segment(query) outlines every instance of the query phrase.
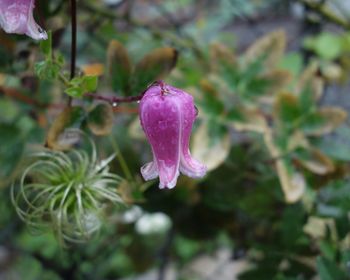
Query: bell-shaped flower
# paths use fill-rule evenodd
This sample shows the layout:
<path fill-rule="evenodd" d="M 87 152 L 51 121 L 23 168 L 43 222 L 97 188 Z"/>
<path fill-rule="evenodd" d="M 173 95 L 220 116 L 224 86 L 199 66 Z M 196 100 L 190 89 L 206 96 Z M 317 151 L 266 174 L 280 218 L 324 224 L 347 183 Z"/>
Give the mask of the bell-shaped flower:
<path fill-rule="evenodd" d="M 0 24 L 1 28 L 3 28 L 5 32 L 10 33 L 25 34 L 31 37 L 36 40 L 47 40 L 47 33 L 35 22 L 33 14 L 34 6 L 34 0 L 0 0 Z"/>
<path fill-rule="evenodd" d="M 143 129 L 152 148 L 153 156 L 153 161 L 144 165 L 141 169 L 142 176 L 146 180 L 154 179 L 159 176 L 160 181 L 159 188 L 174 188 L 180 172 L 190 177 L 196 178 L 203 177 L 206 172 L 206 167 L 191 157 L 189 149 L 189 142 L 193 124 L 196 117 L 197 113 L 192 96 L 181 90 L 166 84 L 161 81 L 153 84 L 146 91 L 140 103 L 140 118 Z"/>

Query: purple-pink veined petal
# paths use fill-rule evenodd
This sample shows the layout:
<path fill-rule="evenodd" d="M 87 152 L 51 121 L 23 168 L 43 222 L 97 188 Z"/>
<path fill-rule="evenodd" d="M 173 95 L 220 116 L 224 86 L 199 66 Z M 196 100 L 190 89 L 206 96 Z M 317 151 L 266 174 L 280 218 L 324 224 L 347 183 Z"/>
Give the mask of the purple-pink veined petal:
<path fill-rule="evenodd" d="M 181 105 L 177 98 L 176 94 L 169 93 L 166 95 L 161 95 L 161 90 L 159 86 L 152 86 L 145 94 L 140 103 L 140 116 L 141 124 L 150 143 L 151 144 L 155 162 L 157 166 L 160 181 L 159 188 L 171 188 L 175 187 L 179 174 L 181 134 Z"/>
<path fill-rule="evenodd" d="M 10 33 L 25 34 L 31 37 L 36 40 L 43 40 L 47 39 L 47 34 L 35 21 L 33 16 L 34 4 L 34 0 L 0 0 L 0 25 L 4 30 L 5 32 Z"/>
<path fill-rule="evenodd" d="M 158 177 L 158 173 L 157 164 L 153 161 L 148 163 L 147 163 L 141 167 L 141 173 L 143 177 L 146 181 L 151 180 L 152 180 Z"/>
<path fill-rule="evenodd" d="M 180 163 L 180 169 L 181 173 L 193 178 L 200 178 L 205 175 L 207 170 L 206 166 L 202 164 L 191 156 L 189 148 L 190 136 L 192 131 L 192 127 L 196 117 L 197 112 L 194 106 L 193 97 L 187 93 L 183 92 L 180 96 L 182 101 L 182 131 Z"/>

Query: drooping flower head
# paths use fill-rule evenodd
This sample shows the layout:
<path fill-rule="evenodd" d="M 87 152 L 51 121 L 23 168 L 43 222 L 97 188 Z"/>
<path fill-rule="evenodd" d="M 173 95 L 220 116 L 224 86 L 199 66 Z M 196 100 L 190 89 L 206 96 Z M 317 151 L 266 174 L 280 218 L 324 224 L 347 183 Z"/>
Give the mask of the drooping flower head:
<path fill-rule="evenodd" d="M 10 33 L 25 34 L 31 37 L 36 40 L 47 40 L 47 33 L 35 22 L 33 14 L 34 6 L 34 0 L 0 0 L 0 25 L 4 30 L 5 32 Z"/>
<path fill-rule="evenodd" d="M 189 149 L 189 142 L 193 124 L 197 114 L 192 96 L 181 90 L 166 84 L 160 81 L 153 84 L 146 91 L 140 103 L 140 118 L 143 129 L 151 145 L 153 154 L 153 161 L 144 165 L 141 169 L 141 173 L 145 180 L 149 180 L 154 179 L 159 176 L 160 181 L 159 188 L 174 188 L 180 172 L 190 177 L 196 178 L 203 177 L 206 172 L 206 167 L 191 157 Z"/>

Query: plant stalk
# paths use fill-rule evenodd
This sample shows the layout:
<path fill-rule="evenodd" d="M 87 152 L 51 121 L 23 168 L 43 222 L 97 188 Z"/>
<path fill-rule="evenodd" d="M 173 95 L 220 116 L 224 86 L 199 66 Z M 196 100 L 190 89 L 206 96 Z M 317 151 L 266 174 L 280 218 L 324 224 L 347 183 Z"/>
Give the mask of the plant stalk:
<path fill-rule="evenodd" d="M 70 73 L 70 79 L 72 79 L 75 77 L 76 61 L 77 40 L 77 9 L 76 0 L 72 0 L 70 1 L 71 5 L 71 54 Z M 69 97 L 68 102 L 68 106 L 72 106 L 73 97 Z"/>

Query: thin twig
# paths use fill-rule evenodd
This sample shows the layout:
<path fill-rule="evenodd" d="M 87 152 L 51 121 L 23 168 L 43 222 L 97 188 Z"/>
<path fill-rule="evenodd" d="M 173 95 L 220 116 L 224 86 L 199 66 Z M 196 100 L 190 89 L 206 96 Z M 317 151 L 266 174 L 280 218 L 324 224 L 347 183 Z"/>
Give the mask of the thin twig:
<path fill-rule="evenodd" d="M 121 97 L 109 96 L 103 96 L 92 93 L 87 93 L 83 96 L 88 97 L 90 97 L 97 100 L 105 101 L 113 105 L 113 104 L 124 103 L 129 103 L 136 102 L 141 100 L 143 96 L 143 94 L 136 96 Z"/>
<path fill-rule="evenodd" d="M 76 63 L 76 59 L 77 39 L 77 13 L 76 0 L 71 0 L 71 56 L 70 79 L 73 79 L 75 75 Z M 69 97 L 68 102 L 68 106 L 71 106 L 73 101 L 72 97 Z"/>
<path fill-rule="evenodd" d="M 4 95 L 12 98 L 23 103 L 40 108 L 44 108 L 47 107 L 47 104 L 42 103 L 38 101 L 37 100 L 25 95 L 21 92 L 14 88 L 0 86 L 0 95 Z"/>
<path fill-rule="evenodd" d="M 105 101 L 113 105 L 117 105 L 119 103 L 130 103 L 140 101 L 146 92 L 150 87 L 158 85 L 161 88 L 162 92 L 164 91 L 163 86 L 164 88 L 164 83 L 162 80 L 158 80 L 156 81 L 155 81 L 151 84 L 140 94 L 136 96 L 121 97 L 109 96 L 102 96 L 97 94 L 91 93 L 87 93 L 83 96 L 86 97 L 92 97 L 93 99 Z"/>

